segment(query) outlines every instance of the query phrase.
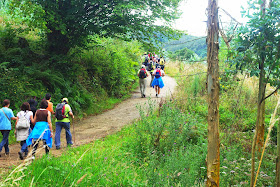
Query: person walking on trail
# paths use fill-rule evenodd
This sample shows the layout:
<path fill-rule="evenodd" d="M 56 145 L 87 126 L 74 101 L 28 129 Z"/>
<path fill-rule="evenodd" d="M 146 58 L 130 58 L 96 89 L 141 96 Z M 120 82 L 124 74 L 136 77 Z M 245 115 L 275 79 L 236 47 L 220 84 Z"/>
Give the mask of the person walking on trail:
<path fill-rule="evenodd" d="M 146 97 L 145 93 L 146 85 L 146 78 L 149 76 L 146 69 L 144 65 L 143 64 L 140 70 L 139 69 L 137 76 L 138 74 L 139 80 L 140 90 L 141 94 L 141 98 L 145 98 Z"/>
<path fill-rule="evenodd" d="M 164 70 L 165 64 L 165 59 L 161 56 L 159 63 L 161 67 L 162 70 Z"/>
<path fill-rule="evenodd" d="M 53 103 L 51 101 L 51 94 L 47 93 L 45 96 L 45 98 L 48 103 L 48 105 L 47 110 L 51 112 L 52 115 L 55 114 L 53 108 Z"/>
<path fill-rule="evenodd" d="M 155 66 L 152 66 L 151 70 L 150 71 L 151 76 L 150 87 L 152 87 L 152 83 L 154 79 L 154 77 L 153 73 L 155 70 L 156 69 Z"/>
<path fill-rule="evenodd" d="M 61 103 L 57 105 L 55 114 L 56 120 L 56 128 L 55 139 L 55 143 L 56 149 L 60 149 L 60 137 L 62 128 L 64 128 L 66 133 L 66 136 L 67 146 L 71 146 L 73 144 L 72 141 L 72 136 L 70 130 L 70 123 L 69 114 L 74 120 L 74 116 L 71 108 L 69 104 L 68 105 L 68 100 L 67 98 L 63 98 Z"/>
<path fill-rule="evenodd" d="M 29 101 L 28 99 L 28 102 L 30 106 L 30 108 L 33 114 L 33 119 L 35 116 L 35 112 L 36 114 L 38 102 L 35 100 L 36 98 L 35 96 L 33 99 L 32 97 Z M 33 122 L 31 121 L 30 125 L 31 131 L 33 129 L 35 124 L 31 123 Z"/>
<path fill-rule="evenodd" d="M 9 155 L 9 134 L 12 128 L 11 124 L 11 120 L 17 120 L 17 117 L 14 116 L 13 111 L 9 108 L 10 104 L 10 102 L 8 99 L 4 99 L 2 107 L 3 106 L 0 111 L 0 130 L 3 137 L 1 142 L 0 145 L 0 153 L 1 153 L 3 146 L 5 149 L 5 155 Z M 1 154 L 0 156 L 1 158 Z"/>
<path fill-rule="evenodd" d="M 21 146 L 21 150 L 18 152 L 19 156 L 19 157 L 22 161 L 28 154 L 28 147 L 26 143 L 26 139 L 28 138 L 30 131 L 30 123 L 32 119 L 33 121 L 33 113 L 30 108 L 30 106 L 28 102 L 24 102 L 20 107 L 21 111 L 17 113 L 17 118 L 15 125 L 15 130 L 14 132 L 16 136 L 16 141 L 19 141 Z"/>
<path fill-rule="evenodd" d="M 156 70 L 153 73 L 153 74 L 155 77 L 152 83 L 152 85 L 155 89 L 156 93 L 156 97 L 160 97 L 160 89 L 164 87 L 164 84 L 162 78 L 165 74 L 163 70 L 162 70 L 160 66 L 157 66 Z"/>
<path fill-rule="evenodd" d="M 53 133 L 51 119 L 51 113 L 47 110 L 48 104 L 48 102 L 44 99 L 43 99 L 40 104 L 40 107 L 36 112 L 35 116 L 33 120 L 30 120 L 35 124 L 34 128 L 29 136 L 26 141 L 27 145 L 28 146 L 32 144 L 33 146 L 32 155 L 32 159 L 35 159 L 35 154 L 38 147 L 39 141 L 42 140 L 45 147 L 45 153 L 47 154 L 49 153 L 49 149 L 52 147 L 52 141 Z"/>

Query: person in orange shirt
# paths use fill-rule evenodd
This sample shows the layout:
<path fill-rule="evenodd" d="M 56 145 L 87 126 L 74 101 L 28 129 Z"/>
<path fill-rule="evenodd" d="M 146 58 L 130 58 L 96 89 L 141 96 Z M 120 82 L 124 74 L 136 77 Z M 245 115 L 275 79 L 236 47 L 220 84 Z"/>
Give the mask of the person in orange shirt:
<path fill-rule="evenodd" d="M 49 100 L 51 100 L 51 94 L 47 93 L 45 96 L 45 98 L 48 103 L 48 107 L 46 109 L 52 113 L 50 114 L 55 114 L 55 112 L 53 110 L 53 103 Z"/>

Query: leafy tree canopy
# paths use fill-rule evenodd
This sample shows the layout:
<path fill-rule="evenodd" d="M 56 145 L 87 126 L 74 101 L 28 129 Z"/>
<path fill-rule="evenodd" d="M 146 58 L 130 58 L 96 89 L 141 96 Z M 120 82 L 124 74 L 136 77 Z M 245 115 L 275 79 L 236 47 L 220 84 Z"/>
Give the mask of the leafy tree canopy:
<path fill-rule="evenodd" d="M 247 13 L 247 17 L 249 18 L 249 22 L 245 25 L 239 28 L 238 38 L 235 41 L 235 48 L 229 54 L 234 57 L 232 62 L 235 66 L 237 70 L 241 70 L 250 72 L 251 76 L 259 76 L 261 67 L 265 70 L 266 79 L 265 82 L 274 85 L 272 86 L 280 85 L 278 80 L 280 73 L 279 69 L 280 61 L 279 59 L 280 55 L 280 29 L 279 25 L 280 9 L 280 1 L 272 1 L 269 8 L 266 9 L 264 15 L 260 10 L 260 4 L 254 3 L 250 3 L 250 11 L 245 11 L 242 13 Z M 262 63 L 263 60 L 266 63 Z"/>
<path fill-rule="evenodd" d="M 10 0 L 9 9 L 14 16 L 19 16 L 32 28 L 36 27 L 41 29 L 46 32 L 49 52 L 61 54 L 66 54 L 72 46 L 83 46 L 89 35 L 98 34 L 101 36 L 109 36 L 118 37 L 127 40 L 136 39 L 146 43 L 152 38 L 155 38 L 153 33 L 158 32 L 168 36 L 174 35 L 174 31 L 168 25 L 181 14 L 177 10 L 179 4 L 181 0 L 146 0 L 142 1 L 132 0 L 61 0 Z M 159 20 L 167 24 L 164 26 L 159 26 L 154 23 Z"/>

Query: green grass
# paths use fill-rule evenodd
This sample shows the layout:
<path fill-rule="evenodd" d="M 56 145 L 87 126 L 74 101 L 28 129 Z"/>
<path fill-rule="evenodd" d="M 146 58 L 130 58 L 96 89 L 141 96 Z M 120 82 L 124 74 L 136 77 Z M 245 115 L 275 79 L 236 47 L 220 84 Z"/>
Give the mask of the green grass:
<path fill-rule="evenodd" d="M 97 140 L 94 143 L 75 148 L 71 148 L 60 157 L 44 157 L 41 159 L 37 159 L 23 171 L 24 175 L 20 182 L 20 186 L 30 186 L 31 183 L 37 186 L 69 186 L 73 185 L 84 186 L 150 186 L 154 185 L 159 186 L 189 186 L 204 180 L 205 172 L 204 161 L 206 153 L 206 141 L 204 137 L 197 134 L 193 127 L 195 126 L 202 131 L 204 124 L 199 120 L 193 121 L 193 114 L 184 114 L 178 109 L 170 113 L 173 109 L 174 105 L 169 103 L 164 106 L 161 114 L 157 120 L 160 125 L 157 129 L 148 127 L 158 115 L 157 112 L 148 116 L 142 115 L 141 120 L 124 128 L 119 132 L 113 135 L 108 136 L 104 139 Z M 23 176 L 23 173 L 15 173 L 4 185 L 11 185 L 18 177 Z M 160 137 L 159 145 L 155 145 L 157 137 Z M 78 185 L 77 182 L 84 176 L 85 177 Z M 150 141 L 143 142 L 144 138 Z"/>

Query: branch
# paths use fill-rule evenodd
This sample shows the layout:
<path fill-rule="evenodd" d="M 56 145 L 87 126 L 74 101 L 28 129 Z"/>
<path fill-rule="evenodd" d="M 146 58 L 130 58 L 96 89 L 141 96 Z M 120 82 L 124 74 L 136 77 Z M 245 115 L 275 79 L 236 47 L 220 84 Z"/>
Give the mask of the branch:
<path fill-rule="evenodd" d="M 262 103 L 265 99 L 266 99 L 270 97 L 272 95 L 277 92 L 277 91 L 280 87 L 280 85 L 278 85 L 276 89 L 271 93 L 261 100 Z"/>
<path fill-rule="evenodd" d="M 222 8 L 220 6 L 219 8 L 225 12 L 230 18 L 231 16 L 231 19 L 238 23 L 238 24 L 243 25 L 243 24 L 239 22 L 234 18 L 226 11 Z"/>

